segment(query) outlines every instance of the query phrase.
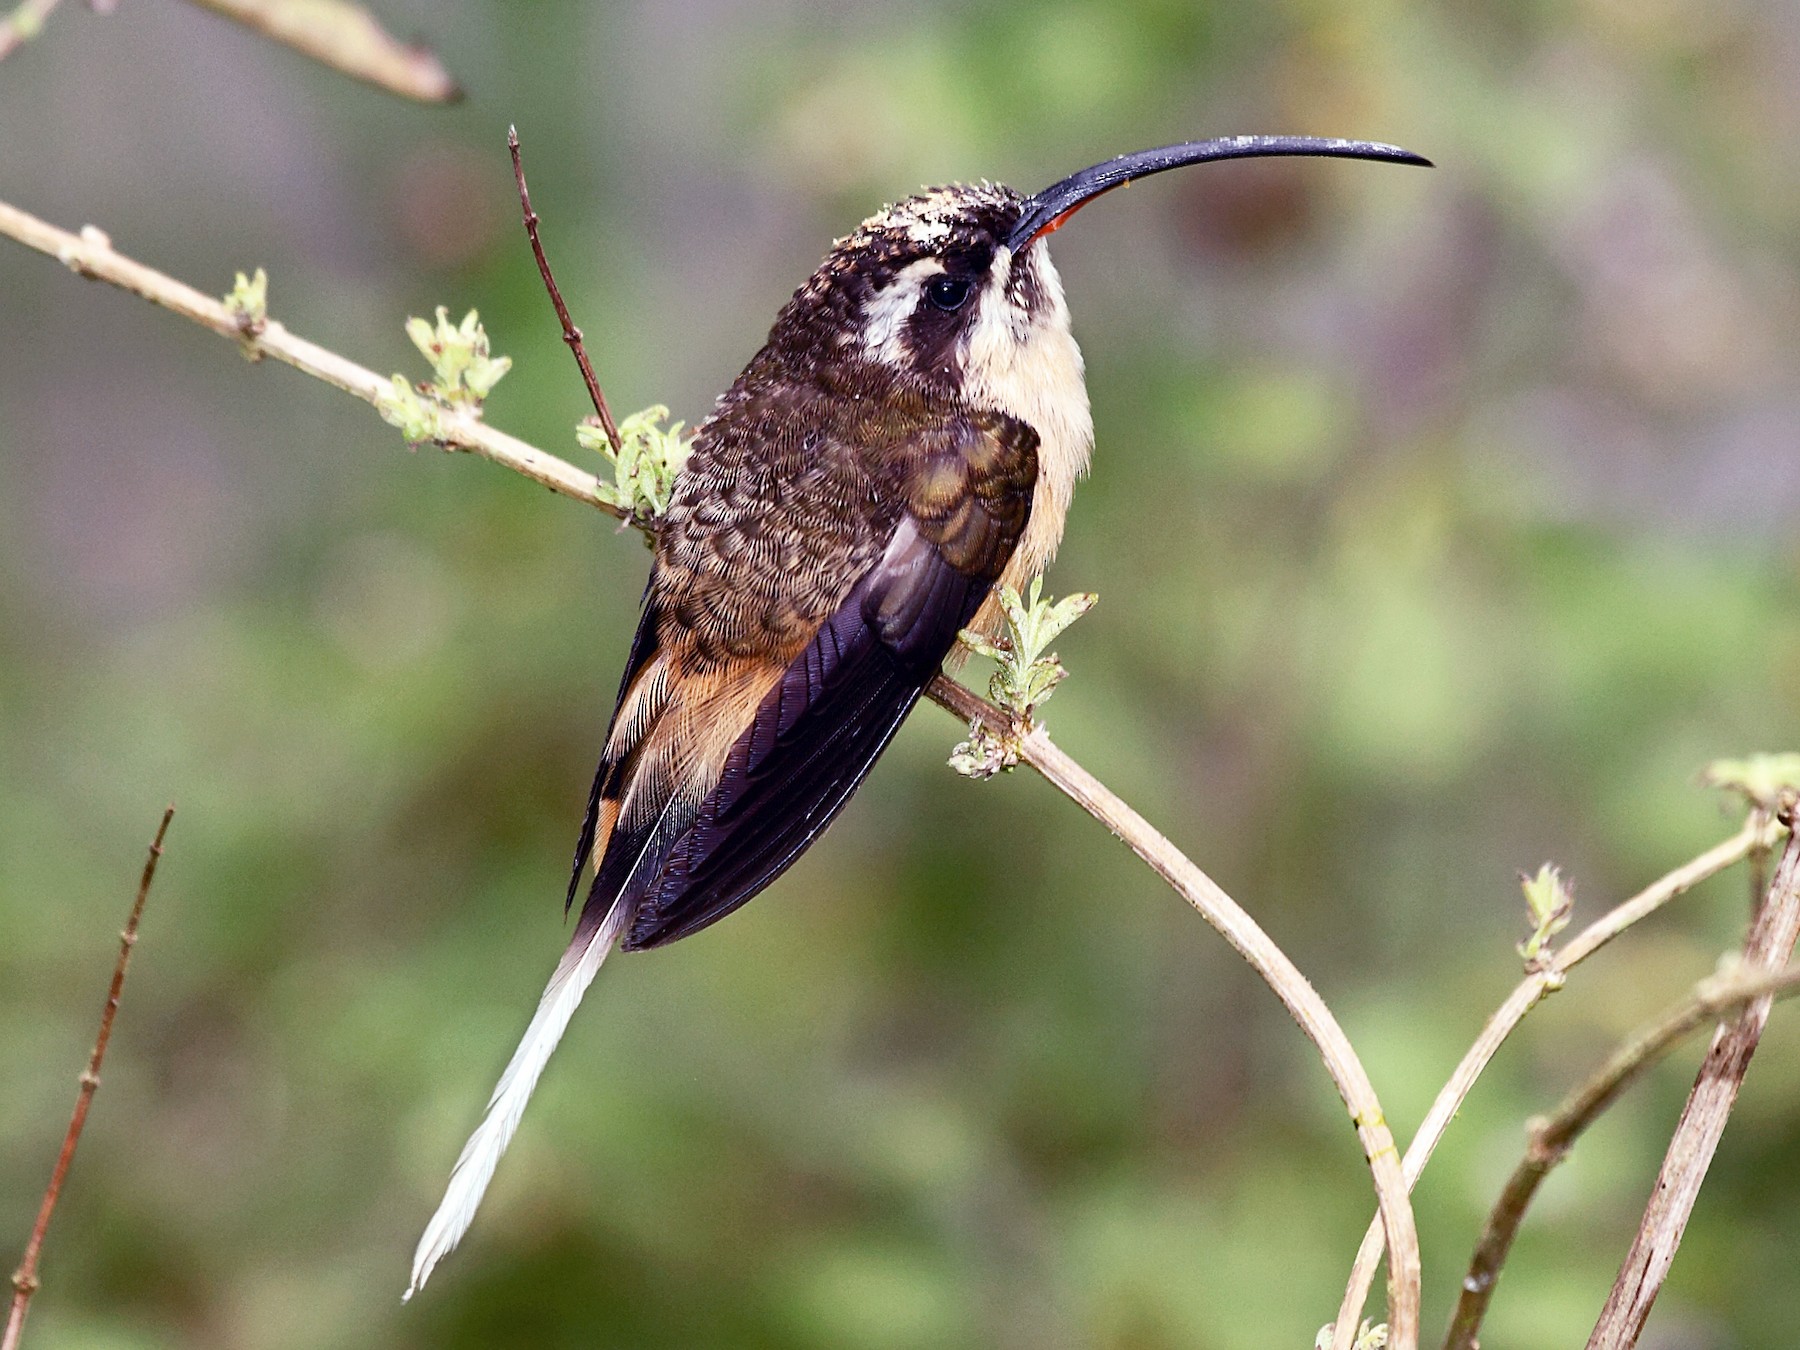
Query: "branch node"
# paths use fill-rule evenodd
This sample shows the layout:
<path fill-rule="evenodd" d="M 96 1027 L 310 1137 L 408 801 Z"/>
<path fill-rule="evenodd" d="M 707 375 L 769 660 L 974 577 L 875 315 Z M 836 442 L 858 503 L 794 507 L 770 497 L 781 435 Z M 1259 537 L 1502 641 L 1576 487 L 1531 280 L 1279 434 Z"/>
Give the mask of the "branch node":
<path fill-rule="evenodd" d="M 1556 1142 L 1552 1132 L 1553 1123 L 1550 1117 L 1539 1114 L 1529 1118 L 1525 1125 L 1527 1159 L 1534 1165 L 1547 1168 L 1556 1165 L 1568 1151 L 1567 1147 Z"/>
<path fill-rule="evenodd" d="M 59 248 L 56 254 L 57 260 L 75 274 L 88 279 L 97 279 L 99 275 L 97 271 L 84 255 L 83 246 L 79 240 L 73 240 Z"/>
<path fill-rule="evenodd" d="M 234 288 L 223 297 L 224 307 L 235 322 L 242 352 L 246 359 L 255 362 L 263 359 L 263 352 L 257 341 L 266 330 L 268 323 L 268 277 L 265 269 L 258 267 L 249 277 L 242 271 L 236 272 Z"/>

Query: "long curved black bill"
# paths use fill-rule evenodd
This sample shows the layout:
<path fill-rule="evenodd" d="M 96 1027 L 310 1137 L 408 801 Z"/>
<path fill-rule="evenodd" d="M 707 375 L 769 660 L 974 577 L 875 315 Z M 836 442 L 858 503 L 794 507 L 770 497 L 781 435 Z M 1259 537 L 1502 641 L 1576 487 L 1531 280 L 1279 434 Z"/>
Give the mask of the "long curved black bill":
<path fill-rule="evenodd" d="M 1227 159 L 1284 156 L 1306 156 L 1352 158 L 1431 167 L 1431 161 L 1399 147 L 1376 142 L 1312 137 L 1241 136 L 1162 147 L 1121 156 L 1079 171 L 1028 199 L 1020 218 L 1005 242 L 1014 255 L 1042 234 L 1055 230 L 1075 211 L 1098 196 L 1143 177 L 1194 164 Z"/>

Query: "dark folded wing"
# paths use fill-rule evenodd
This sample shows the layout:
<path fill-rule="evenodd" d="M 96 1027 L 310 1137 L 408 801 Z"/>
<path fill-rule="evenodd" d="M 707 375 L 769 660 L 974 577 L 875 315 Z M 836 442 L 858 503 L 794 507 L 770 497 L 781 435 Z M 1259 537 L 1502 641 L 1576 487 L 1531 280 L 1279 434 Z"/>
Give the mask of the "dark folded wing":
<path fill-rule="evenodd" d="M 659 946 L 696 932 L 734 910 L 779 876 L 831 822 L 867 774 L 988 592 L 992 580 L 959 571 L 908 519 L 884 554 L 767 695 L 727 758 L 721 778 L 684 835 L 672 847 L 659 879 L 644 894 L 626 942 L 627 950 Z"/>
<path fill-rule="evenodd" d="M 640 894 L 627 948 L 654 947 L 696 932 L 732 911 L 782 873 L 826 828 L 867 774 L 1003 571 L 1026 525 L 1036 481 L 1037 434 L 1023 422 L 997 414 L 969 413 L 918 429 L 884 452 L 880 465 L 901 514 L 884 550 L 771 688 L 729 750 L 721 774 Z"/>

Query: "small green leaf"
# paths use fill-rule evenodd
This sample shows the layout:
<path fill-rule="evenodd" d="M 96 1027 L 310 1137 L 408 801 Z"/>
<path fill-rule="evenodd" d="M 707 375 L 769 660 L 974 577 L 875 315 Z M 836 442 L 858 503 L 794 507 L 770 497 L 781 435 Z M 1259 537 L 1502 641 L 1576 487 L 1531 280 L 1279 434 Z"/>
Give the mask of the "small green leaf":
<path fill-rule="evenodd" d="M 959 634 L 959 641 L 974 653 L 997 661 L 1004 660 L 1007 655 L 1006 651 L 984 636 L 970 629 L 963 629 Z"/>
<path fill-rule="evenodd" d="M 444 439 L 445 432 L 442 421 L 443 406 L 434 399 L 422 394 L 397 373 L 392 379 L 392 388 L 383 391 L 375 406 L 382 419 L 399 428 L 407 441 L 415 445 Z"/>
<path fill-rule="evenodd" d="M 1078 618 L 1090 609 L 1098 598 L 1090 593 L 1074 594 L 1053 603 L 1042 598 L 1042 577 L 1034 579 L 1025 598 L 1008 586 L 999 587 L 997 598 L 1006 623 L 1006 634 L 991 640 L 966 629 L 960 637 L 971 650 L 996 662 L 997 668 L 989 683 L 990 697 L 1028 728 L 1037 709 L 1045 703 L 1068 673 L 1054 653 L 1046 649 Z"/>
<path fill-rule="evenodd" d="M 1529 968 L 1537 968 L 1550 957 L 1549 940 L 1569 926 L 1574 901 L 1572 887 L 1553 864 L 1544 863 L 1533 877 L 1520 873 L 1520 881 L 1533 930 L 1530 936 L 1517 947 Z"/>
<path fill-rule="evenodd" d="M 404 328 L 408 336 L 432 366 L 434 377 L 429 393 L 448 408 L 478 414 L 481 404 L 511 367 L 511 358 L 491 355 L 489 339 L 479 321 L 477 311 L 470 309 L 458 326 L 449 323 L 447 307 L 438 306 L 435 325 L 417 317 L 409 318 Z"/>
<path fill-rule="evenodd" d="M 415 386 L 399 373 L 392 377 L 392 388 L 380 394 L 375 405 L 383 419 L 400 428 L 410 444 L 447 441 L 446 413 L 479 418 L 483 401 L 511 367 L 510 357 L 492 357 L 488 338 L 472 308 L 458 326 L 450 324 L 446 307 L 438 306 L 435 325 L 415 316 L 406 320 L 405 333 L 431 365 L 435 379 L 431 383 Z"/>
<path fill-rule="evenodd" d="M 1739 794 L 1751 806 L 1770 811 L 1779 810 L 1784 801 L 1800 795 L 1800 753 L 1757 753 L 1738 759 L 1715 760 L 1704 768 L 1699 779 L 1703 784 Z"/>
<path fill-rule="evenodd" d="M 265 269 L 258 267 L 250 278 L 240 271 L 236 273 L 234 287 L 223 299 L 224 306 L 232 315 L 241 331 L 247 336 L 253 336 L 262 331 L 267 322 L 268 277 Z"/>
<path fill-rule="evenodd" d="M 683 437 L 683 421 L 664 426 L 670 410 L 664 405 L 654 405 L 627 416 L 619 425 L 620 445 L 616 453 L 603 429 L 590 419 L 576 426 L 577 439 L 582 448 L 599 453 L 612 468 L 613 482 L 600 484 L 600 499 L 625 513 L 632 521 L 645 526 L 667 510 L 673 485 L 692 448 L 692 437 Z"/>

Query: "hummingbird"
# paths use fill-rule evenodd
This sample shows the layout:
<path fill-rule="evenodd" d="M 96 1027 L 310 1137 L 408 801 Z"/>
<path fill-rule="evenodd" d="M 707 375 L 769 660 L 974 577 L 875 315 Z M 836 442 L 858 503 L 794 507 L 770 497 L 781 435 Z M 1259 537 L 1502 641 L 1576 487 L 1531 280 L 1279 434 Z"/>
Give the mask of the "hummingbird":
<path fill-rule="evenodd" d="M 840 241 L 779 312 L 767 340 L 700 427 L 654 532 L 654 561 L 577 843 L 565 909 L 586 889 L 572 937 L 417 1248 L 408 1299 L 466 1232 L 544 1066 L 609 951 L 657 948 L 710 927 L 772 883 L 819 837 L 848 802 L 968 626 L 991 635 L 998 625 L 997 587 L 1022 588 L 1054 558 L 1076 481 L 1086 473 L 1094 434 L 1082 361 L 1046 238 L 1093 199 L 1142 177 L 1213 160 L 1274 156 L 1324 156 L 1429 165 L 1420 155 L 1373 141 L 1243 135 L 1140 151 L 1090 166 L 1031 196 L 988 182 L 933 188 L 881 210 Z"/>

